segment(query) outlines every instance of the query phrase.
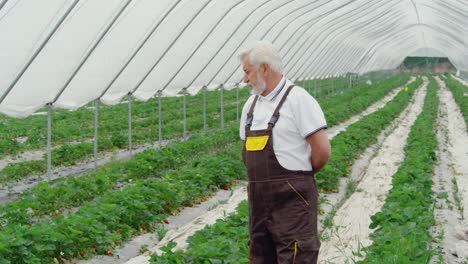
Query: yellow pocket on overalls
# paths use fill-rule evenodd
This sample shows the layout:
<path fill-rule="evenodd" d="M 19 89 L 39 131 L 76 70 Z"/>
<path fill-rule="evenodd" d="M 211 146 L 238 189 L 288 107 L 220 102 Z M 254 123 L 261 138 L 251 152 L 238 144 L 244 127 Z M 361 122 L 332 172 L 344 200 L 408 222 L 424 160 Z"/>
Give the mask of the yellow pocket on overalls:
<path fill-rule="evenodd" d="M 249 151 L 260 151 L 264 149 L 268 141 L 269 137 L 268 135 L 264 136 L 259 136 L 251 137 L 247 137 L 246 142 L 246 150 Z"/>

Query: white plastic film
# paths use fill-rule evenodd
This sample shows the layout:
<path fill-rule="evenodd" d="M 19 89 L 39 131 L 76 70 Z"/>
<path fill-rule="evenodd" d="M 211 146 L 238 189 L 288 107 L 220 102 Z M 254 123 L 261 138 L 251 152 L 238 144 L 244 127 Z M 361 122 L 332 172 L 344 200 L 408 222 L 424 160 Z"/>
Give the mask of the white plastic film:
<path fill-rule="evenodd" d="M 426 56 L 446 56 L 458 70 L 468 72 L 468 5 L 467 1 L 393 0 L 211 0 L 100 0 L 54 0 L 42 1 L 10 0 L 0 7 L 0 113 L 23 118 L 52 101 L 54 107 L 76 109 L 97 98 L 107 104 L 115 104 L 130 92 L 139 100 L 147 100 L 161 91 L 163 96 L 178 96 L 184 87 L 191 94 L 196 94 L 205 85 L 209 91 L 223 85 L 228 90 L 241 81 L 243 73 L 237 56 L 240 51 L 260 39 L 270 40 L 279 51 L 283 59 L 286 78 L 297 80 L 330 76 L 341 76 L 347 73 L 362 73 L 396 68 L 406 57 L 418 52 Z"/>

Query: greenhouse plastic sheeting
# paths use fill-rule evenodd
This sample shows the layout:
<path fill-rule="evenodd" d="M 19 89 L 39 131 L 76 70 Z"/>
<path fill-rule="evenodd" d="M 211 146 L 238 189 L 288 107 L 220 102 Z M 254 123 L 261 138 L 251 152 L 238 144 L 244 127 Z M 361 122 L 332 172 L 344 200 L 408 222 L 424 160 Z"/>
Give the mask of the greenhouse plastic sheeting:
<path fill-rule="evenodd" d="M 459 71 L 468 71 L 468 2 L 460 0 L 441 1 L 423 0 L 218 0 L 51 0 L 44 1 L 26 0 L 0 0 L 0 112 L 10 116 L 23 117 L 31 114 L 48 103 L 60 108 L 75 109 L 97 99 L 107 104 L 116 104 L 129 93 L 140 100 L 146 100 L 156 95 L 177 96 L 184 87 L 191 94 L 199 92 L 205 85 L 209 91 L 222 85 L 229 90 L 242 81 L 242 72 L 237 54 L 243 49 L 262 39 L 269 40 L 276 46 L 284 60 L 285 73 L 288 78 L 299 80 L 391 69 L 395 69 L 408 55 L 422 49 L 446 55 Z"/>

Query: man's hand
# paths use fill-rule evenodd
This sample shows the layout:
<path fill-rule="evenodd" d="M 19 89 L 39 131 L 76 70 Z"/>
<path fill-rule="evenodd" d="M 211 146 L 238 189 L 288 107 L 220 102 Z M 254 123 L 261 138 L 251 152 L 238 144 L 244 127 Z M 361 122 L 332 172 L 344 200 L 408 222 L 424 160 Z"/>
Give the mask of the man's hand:
<path fill-rule="evenodd" d="M 331 146 L 325 129 L 322 129 L 307 137 L 306 139 L 311 146 L 312 150 L 311 161 L 314 173 L 316 173 L 324 167 L 328 161 L 331 155 Z"/>

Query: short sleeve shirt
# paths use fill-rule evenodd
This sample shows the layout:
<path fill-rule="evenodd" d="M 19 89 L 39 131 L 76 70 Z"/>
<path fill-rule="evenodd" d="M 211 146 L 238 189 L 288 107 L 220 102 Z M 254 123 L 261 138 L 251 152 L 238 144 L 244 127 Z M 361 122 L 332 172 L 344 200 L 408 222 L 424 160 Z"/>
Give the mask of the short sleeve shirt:
<path fill-rule="evenodd" d="M 322 110 L 316 99 L 309 94 L 306 90 L 296 85 L 289 94 L 280 111 L 280 116 L 276 124 L 273 129 L 273 145 L 274 151 L 279 163 L 286 169 L 292 170 L 312 171 L 311 158 L 312 149 L 306 138 L 311 135 L 322 129 L 327 128 L 326 121 Z M 260 96 L 254 109 L 252 126 L 250 130 L 260 130 L 267 129 L 269 121 L 276 107 L 288 88 L 293 83 L 283 77 L 274 90 L 266 96 Z M 243 107 L 240 123 L 240 138 L 245 141 L 245 129 L 247 114 L 255 97 L 251 95 Z"/>

